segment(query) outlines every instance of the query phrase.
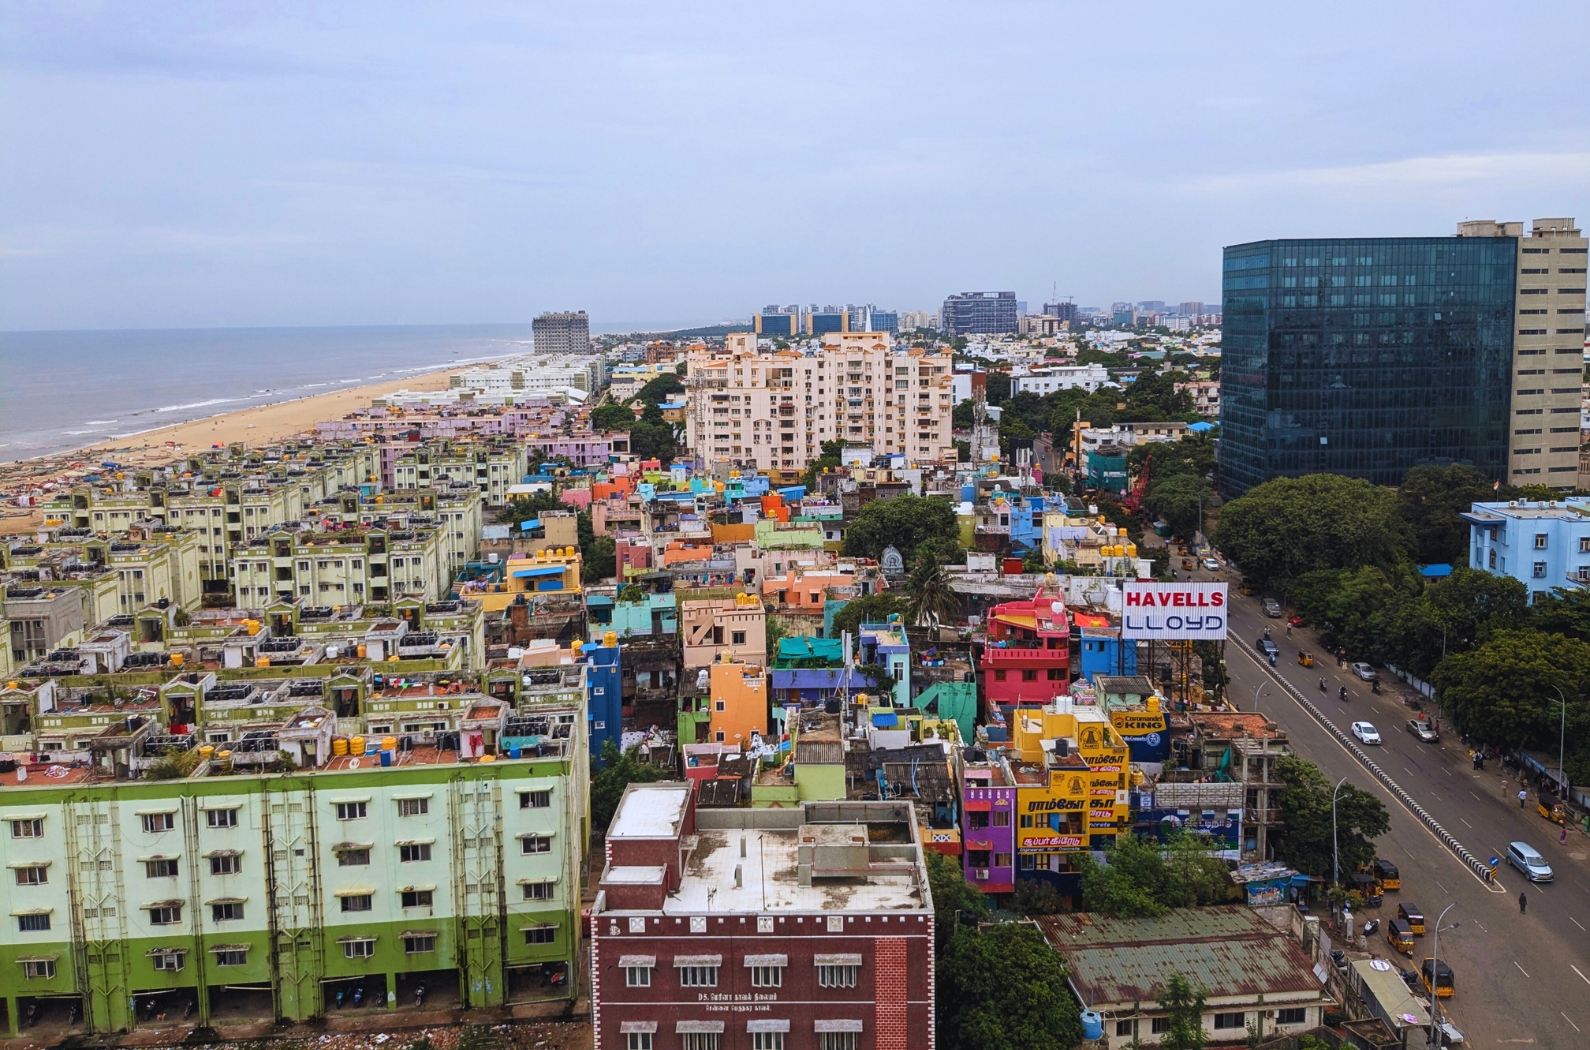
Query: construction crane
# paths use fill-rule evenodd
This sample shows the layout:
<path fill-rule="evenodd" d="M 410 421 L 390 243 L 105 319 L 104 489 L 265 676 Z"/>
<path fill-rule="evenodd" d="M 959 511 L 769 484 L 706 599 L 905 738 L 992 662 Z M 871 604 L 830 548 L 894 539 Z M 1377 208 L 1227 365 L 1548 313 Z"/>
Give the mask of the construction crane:
<path fill-rule="evenodd" d="M 1123 508 L 1132 513 L 1137 513 L 1141 511 L 1151 473 L 1152 453 L 1145 459 L 1137 478 L 1124 495 L 1122 502 Z"/>

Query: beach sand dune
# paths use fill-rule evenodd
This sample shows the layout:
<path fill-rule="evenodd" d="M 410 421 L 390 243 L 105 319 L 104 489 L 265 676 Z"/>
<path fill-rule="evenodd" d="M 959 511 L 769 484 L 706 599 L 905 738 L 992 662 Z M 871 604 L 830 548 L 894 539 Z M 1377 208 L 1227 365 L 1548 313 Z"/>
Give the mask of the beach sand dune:
<path fill-rule="evenodd" d="M 45 457 L 0 465 L 0 493 L 13 493 L 60 478 L 80 476 L 107 460 L 134 467 L 164 464 L 178 457 L 239 441 L 252 446 L 268 444 L 309 432 L 320 421 L 336 419 L 369 405 L 373 399 L 402 390 L 427 391 L 446 389 L 455 368 L 383 383 L 343 389 L 311 397 L 232 412 L 178 424 Z M 0 535 L 30 531 L 42 524 L 41 512 L 19 507 L 0 507 Z"/>

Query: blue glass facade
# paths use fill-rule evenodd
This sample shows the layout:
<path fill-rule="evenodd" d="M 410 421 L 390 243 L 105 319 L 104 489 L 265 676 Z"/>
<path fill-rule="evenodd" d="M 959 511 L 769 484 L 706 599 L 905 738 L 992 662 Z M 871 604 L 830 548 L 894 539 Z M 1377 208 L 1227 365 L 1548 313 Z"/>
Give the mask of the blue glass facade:
<path fill-rule="evenodd" d="M 1506 478 L 1516 239 L 1506 236 L 1262 241 L 1224 249 L 1220 488 L 1231 497 L 1273 477 L 1333 472 L 1394 486 L 1413 465 L 1466 463 L 1495 478 Z"/>
<path fill-rule="evenodd" d="M 887 332 L 894 335 L 898 335 L 898 314 L 894 311 L 880 311 L 874 310 L 871 314 L 871 331 Z"/>
<path fill-rule="evenodd" d="M 842 332 L 846 330 L 847 322 L 847 315 L 843 312 L 812 312 L 809 316 L 809 324 L 810 334 L 817 335 Z"/>
<path fill-rule="evenodd" d="M 941 329 L 953 335 L 1015 333 L 1018 329 L 1018 305 L 1014 292 L 968 292 L 949 296 L 944 302 L 941 313 Z"/>

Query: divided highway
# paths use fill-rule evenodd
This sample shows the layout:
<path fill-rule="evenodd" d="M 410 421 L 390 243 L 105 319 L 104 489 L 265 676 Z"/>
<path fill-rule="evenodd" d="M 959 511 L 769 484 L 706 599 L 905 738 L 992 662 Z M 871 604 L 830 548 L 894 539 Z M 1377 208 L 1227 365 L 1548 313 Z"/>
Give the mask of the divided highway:
<path fill-rule="evenodd" d="M 1317 764 L 1333 782 L 1343 776 L 1382 799 L 1391 817 L 1391 831 L 1380 842 L 1380 854 L 1401 868 L 1403 890 L 1388 895 L 1377 917 L 1393 918 L 1399 901 L 1417 902 L 1431 924 L 1445 906 L 1455 904 L 1446 921 L 1462 925 L 1441 935 L 1441 956 L 1455 971 L 1456 993 L 1442 1005 L 1474 1047 L 1531 1046 L 1549 1050 L 1582 1050 L 1590 1045 L 1590 837 L 1571 829 L 1566 846 L 1558 846 L 1559 828 L 1515 802 L 1519 781 L 1505 778 L 1498 762 L 1476 772 L 1456 735 L 1444 732 L 1439 743 L 1423 743 L 1404 728 L 1415 712 L 1403 700 L 1418 694 L 1385 674 L 1380 695 L 1322 651 L 1312 630 L 1297 628 L 1288 637 L 1284 619 L 1265 618 L 1258 599 L 1238 595 L 1235 576 L 1199 570 L 1193 578 L 1232 582 L 1227 662 L 1232 676 L 1231 697 L 1243 710 L 1251 709 L 1257 687 L 1260 709 L 1285 729 L 1295 753 Z M 1513 839 L 1527 841 L 1546 857 L 1557 878 L 1553 884 L 1528 884 L 1516 870 L 1502 865 L 1495 884 L 1487 884 L 1458 850 L 1483 861 L 1500 856 Z M 1348 741 L 1363 753 L 1457 844 L 1449 844 L 1355 755 Z M 1364 747 L 1348 736 L 1352 721 L 1373 722 L 1385 743 Z M 1281 651 L 1273 673 L 1253 648 L 1267 626 Z M 1275 674 L 1299 691 L 1341 735 L 1332 732 L 1271 677 Z M 1411 968 L 1379 935 L 1369 945 L 1375 953 Z M 1297 664 L 1298 649 L 1310 649 L 1317 659 L 1313 669 Z M 1431 953 L 1428 933 L 1417 941 L 1416 960 Z M 1520 915 L 1519 892 L 1528 893 L 1528 912 Z M 1349 700 L 1338 701 L 1339 687 L 1347 686 Z"/>

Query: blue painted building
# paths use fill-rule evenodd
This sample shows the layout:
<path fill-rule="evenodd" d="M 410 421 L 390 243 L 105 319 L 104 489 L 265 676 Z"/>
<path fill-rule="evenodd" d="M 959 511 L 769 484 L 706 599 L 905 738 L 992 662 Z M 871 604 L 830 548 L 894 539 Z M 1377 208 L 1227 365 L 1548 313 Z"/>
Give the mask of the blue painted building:
<path fill-rule="evenodd" d="M 1590 583 L 1590 501 L 1581 498 L 1564 501 L 1523 501 L 1476 503 L 1462 517 L 1470 526 L 1469 567 L 1517 579 L 1528 588 L 1531 604 L 1537 595 L 1559 588 L 1573 589 Z"/>
<path fill-rule="evenodd" d="M 601 763 L 600 757 L 604 744 L 610 740 L 617 746 L 621 745 L 622 723 L 621 650 L 613 633 L 609 631 L 601 645 L 592 643 L 581 647 L 579 657 L 588 663 L 586 679 L 587 685 L 590 751 L 594 764 L 599 767 Z"/>

